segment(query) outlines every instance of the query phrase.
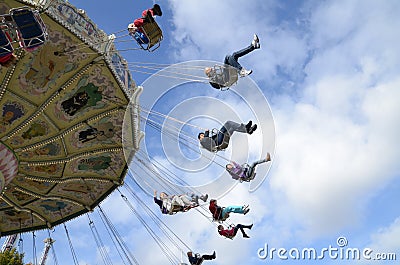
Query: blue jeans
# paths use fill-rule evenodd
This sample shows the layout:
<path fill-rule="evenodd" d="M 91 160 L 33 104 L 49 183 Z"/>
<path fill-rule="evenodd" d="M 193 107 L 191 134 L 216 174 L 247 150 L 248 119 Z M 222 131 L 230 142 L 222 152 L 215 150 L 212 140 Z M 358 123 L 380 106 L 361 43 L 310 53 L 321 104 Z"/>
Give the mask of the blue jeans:
<path fill-rule="evenodd" d="M 243 56 L 249 53 L 255 49 L 251 44 L 250 46 L 233 53 L 232 55 L 228 55 L 225 57 L 224 64 L 230 65 L 231 66 L 239 70 L 240 71 L 243 67 L 239 64 L 238 59 L 238 58 Z"/>
<path fill-rule="evenodd" d="M 136 41 L 142 44 L 146 44 L 150 42 L 149 41 L 145 34 L 141 32 L 136 31 L 134 34 L 134 37 Z"/>
<path fill-rule="evenodd" d="M 223 143 L 224 135 L 227 134 L 230 136 L 236 131 L 238 132 L 247 133 L 247 131 L 245 125 L 241 123 L 240 124 L 232 121 L 227 121 L 220 130 L 217 135 L 217 145 L 221 145 Z"/>
<path fill-rule="evenodd" d="M 243 214 L 244 212 L 243 207 L 241 206 L 228 206 L 224 208 L 223 208 L 222 212 L 222 216 L 223 218 L 226 214 L 231 212 Z"/>

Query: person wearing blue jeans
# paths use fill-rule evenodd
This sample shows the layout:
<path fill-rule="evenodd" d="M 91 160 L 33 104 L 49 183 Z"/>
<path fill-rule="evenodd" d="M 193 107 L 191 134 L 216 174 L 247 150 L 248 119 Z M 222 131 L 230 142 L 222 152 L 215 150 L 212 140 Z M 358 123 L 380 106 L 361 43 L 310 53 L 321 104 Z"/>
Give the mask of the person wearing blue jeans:
<path fill-rule="evenodd" d="M 207 130 L 198 134 L 198 138 L 202 147 L 212 152 L 217 151 L 217 147 L 221 145 L 224 141 L 224 138 L 229 139 L 234 132 L 238 132 L 252 134 L 257 128 L 257 124 L 252 125 L 252 121 L 249 121 L 246 125 L 242 123 L 237 123 L 233 121 L 227 121 L 221 128 L 217 134 L 210 137 L 209 130 Z M 228 142 L 230 141 L 226 140 Z"/>
<path fill-rule="evenodd" d="M 214 220 L 224 220 L 228 218 L 229 217 L 229 213 L 233 212 L 234 213 L 244 214 L 244 215 L 248 213 L 250 209 L 246 206 L 232 206 L 222 207 L 217 204 L 217 200 L 215 199 L 210 199 L 209 209 L 212 214 Z"/>
<path fill-rule="evenodd" d="M 259 38 L 255 33 L 253 39 L 250 45 L 225 57 L 224 64 L 233 67 L 237 69 L 240 76 L 244 77 L 252 73 L 252 70 L 248 70 L 244 69 L 238 61 L 239 58 L 251 52 L 256 49 L 260 48 Z M 212 67 L 206 67 L 204 70 L 205 74 L 210 78 L 210 85 L 215 88 L 219 89 L 224 87 L 222 79 L 218 80 L 221 76 L 218 77 Z M 228 80 L 229 74 L 228 68 L 224 73 L 224 80 Z"/>

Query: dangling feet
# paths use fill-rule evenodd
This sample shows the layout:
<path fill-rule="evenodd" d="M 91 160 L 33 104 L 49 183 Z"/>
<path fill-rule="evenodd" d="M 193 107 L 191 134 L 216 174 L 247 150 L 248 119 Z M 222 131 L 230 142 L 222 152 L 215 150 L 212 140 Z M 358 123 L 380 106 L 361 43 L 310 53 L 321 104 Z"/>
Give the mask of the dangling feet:
<path fill-rule="evenodd" d="M 259 49 L 260 47 L 259 39 L 257 35 L 255 34 L 254 33 L 253 39 L 251 44 L 255 49 Z"/>
<path fill-rule="evenodd" d="M 246 131 L 248 132 L 252 125 L 252 121 L 251 120 L 244 126 L 246 127 Z"/>
<path fill-rule="evenodd" d="M 267 162 L 271 161 L 270 153 L 268 152 L 265 159 L 266 159 Z"/>
<path fill-rule="evenodd" d="M 212 255 L 212 259 L 216 259 L 216 252 L 214 251 Z"/>
<path fill-rule="evenodd" d="M 200 199 L 204 201 L 205 202 L 206 202 L 208 198 L 208 194 L 207 194 L 200 196 Z"/>
<path fill-rule="evenodd" d="M 247 234 L 243 234 L 243 238 L 250 238 Z"/>
<path fill-rule="evenodd" d="M 162 16 L 162 12 L 161 8 L 158 4 L 154 4 L 152 10 L 153 10 L 153 14 L 158 16 Z"/>
<path fill-rule="evenodd" d="M 239 71 L 239 73 L 240 77 L 244 77 L 251 74 L 252 72 L 252 70 L 247 70 L 243 68 Z"/>
<path fill-rule="evenodd" d="M 250 205 L 246 205 L 242 207 L 243 211 L 244 216 L 245 215 L 250 211 L 249 206 Z"/>
<path fill-rule="evenodd" d="M 248 135 L 249 134 L 252 134 L 257 128 L 257 124 L 255 124 L 247 130 Z"/>
<path fill-rule="evenodd" d="M 247 228 L 251 230 L 253 226 L 253 224 L 249 225 L 245 228 Z"/>

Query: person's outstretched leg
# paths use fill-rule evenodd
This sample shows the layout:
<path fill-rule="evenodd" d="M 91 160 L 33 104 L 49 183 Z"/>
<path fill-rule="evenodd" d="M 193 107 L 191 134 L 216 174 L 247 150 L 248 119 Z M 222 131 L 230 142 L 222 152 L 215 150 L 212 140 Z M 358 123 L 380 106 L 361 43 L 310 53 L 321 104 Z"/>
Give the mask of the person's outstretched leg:
<path fill-rule="evenodd" d="M 251 177 L 251 176 L 253 173 L 255 169 L 255 168 L 258 164 L 265 163 L 271 160 L 270 158 L 270 154 L 268 152 L 267 155 L 265 159 L 260 160 L 256 161 L 251 165 L 246 173 L 247 177 Z"/>
<path fill-rule="evenodd" d="M 249 227 L 239 224 L 237 226 L 236 224 L 235 230 L 240 229 L 241 232 L 243 237 L 245 238 L 249 238 L 249 237 L 245 232 L 243 228 L 247 228 Z"/>
<path fill-rule="evenodd" d="M 249 45 L 249 46 L 245 48 L 240 50 L 233 53 L 232 56 L 235 61 L 238 61 L 239 58 L 253 51 L 254 49 L 255 51 L 255 47 L 253 45 Z"/>
<path fill-rule="evenodd" d="M 225 58 L 225 59 L 224 63 L 233 67 L 239 70 L 239 72 L 243 68 L 238 61 L 238 57 L 239 58 L 249 53 L 254 50 L 255 50 L 255 47 L 253 45 L 249 45 L 249 46 L 245 48 L 235 52 L 231 55 L 227 55 Z"/>
<path fill-rule="evenodd" d="M 212 260 L 216 258 L 216 255 L 215 250 L 212 255 L 205 255 L 207 254 L 203 255 L 202 256 L 201 258 L 205 260 Z"/>
<path fill-rule="evenodd" d="M 197 205 L 197 203 L 196 202 L 192 202 L 187 195 L 182 195 L 180 196 L 179 196 L 181 200 L 184 204 L 184 206 L 190 206 Z"/>
<path fill-rule="evenodd" d="M 243 206 L 228 206 L 224 208 L 223 208 L 222 212 L 222 216 L 224 216 L 228 213 L 232 212 L 237 213 L 244 214 L 244 211 Z"/>
<path fill-rule="evenodd" d="M 172 197 L 171 202 L 174 205 L 178 205 L 184 207 L 185 205 L 185 204 L 181 198 L 179 198 L 181 197 L 176 195 Z"/>
<path fill-rule="evenodd" d="M 251 52 L 256 49 L 259 49 L 260 47 L 258 36 L 255 33 L 252 42 L 249 46 L 245 48 L 235 52 L 231 55 L 226 55 L 224 63 L 233 67 L 239 70 L 239 74 L 243 77 L 248 75 L 252 73 L 252 70 L 246 70 L 242 67 L 238 61 L 239 58 Z"/>
<path fill-rule="evenodd" d="M 230 136 L 236 131 L 239 132 L 246 133 L 248 132 L 245 124 L 241 123 L 240 124 L 232 121 L 227 121 L 224 125 L 225 128 L 227 132 Z"/>

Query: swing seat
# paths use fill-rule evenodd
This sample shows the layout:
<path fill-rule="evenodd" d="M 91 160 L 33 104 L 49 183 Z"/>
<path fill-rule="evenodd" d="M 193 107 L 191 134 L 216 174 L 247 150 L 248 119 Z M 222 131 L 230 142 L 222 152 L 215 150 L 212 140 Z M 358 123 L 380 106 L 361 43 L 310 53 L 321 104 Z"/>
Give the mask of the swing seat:
<path fill-rule="evenodd" d="M 213 221 L 221 223 L 221 224 L 225 221 L 230 217 L 229 213 L 228 212 L 224 218 L 213 218 Z M 221 213 L 222 215 L 222 212 Z"/>
<path fill-rule="evenodd" d="M 159 48 L 160 47 L 160 43 L 163 39 L 163 35 L 162 31 L 156 22 L 152 22 L 144 23 L 140 30 L 144 33 L 148 40 L 148 43 L 144 43 L 141 41 L 139 41 L 135 38 L 134 38 L 143 50 L 148 50 L 146 51 L 152 52 Z"/>
<path fill-rule="evenodd" d="M 48 36 L 45 25 L 40 16 L 38 10 L 32 10 L 28 7 L 21 7 L 23 8 L 11 9 L 10 14 L 16 26 L 17 33 L 21 47 L 28 51 L 32 51 L 44 44 L 47 40 Z"/>
<path fill-rule="evenodd" d="M 10 41 L 10 38 L 6 32 L 2 29 L 0 29 L 0 57 L 4 59 L 6 57 L 11 57 L 12 54 L 14 50 Z"/>
<path fill-rule="evenodd" d="M 235 68 L 231 66 L 227 65 L 216 65 L 212 67 L 212 71 L 213 75 L 210 77 L 210 81 L 218 84 L 221 86 L 220 90 L 223 91 L 227 90 L 232 86 L 236 84 L 238 80 L 238 70 Z"/>
<path fill-rule="evenodd" d="M 228 147 L 230 139 L 230 135 L 226 134 L 224 134 L 223 142 L 219 145 L 216 145 L 213 151 L 215 152 L 222 151 L 223 151 Z M 218 129 L 214 128 L 213 128 L 211 132 L 212 133 L 212 137 L 213 139 L 219 137 L 217 136 L 220 131 Z"/>
<path fill-rule="evenodd" d="M 181 206 L 175 205 L 174 204 L 169 212 L 169 215 L 173 215 L 179 212 L 181 212 Z"/>
<path fill-rule="evenodd" d="M 249 182 L 255 178 L 256 174 L 255 170 L 253 170 L 253 172 L 250 177 L 244 178 L 246 179 L 240 178 L 239 181 L 242 182 Z M 250 166 L 246 163 L 241 166 L 247 169 L 245 170 L 248 171 Z"/>

